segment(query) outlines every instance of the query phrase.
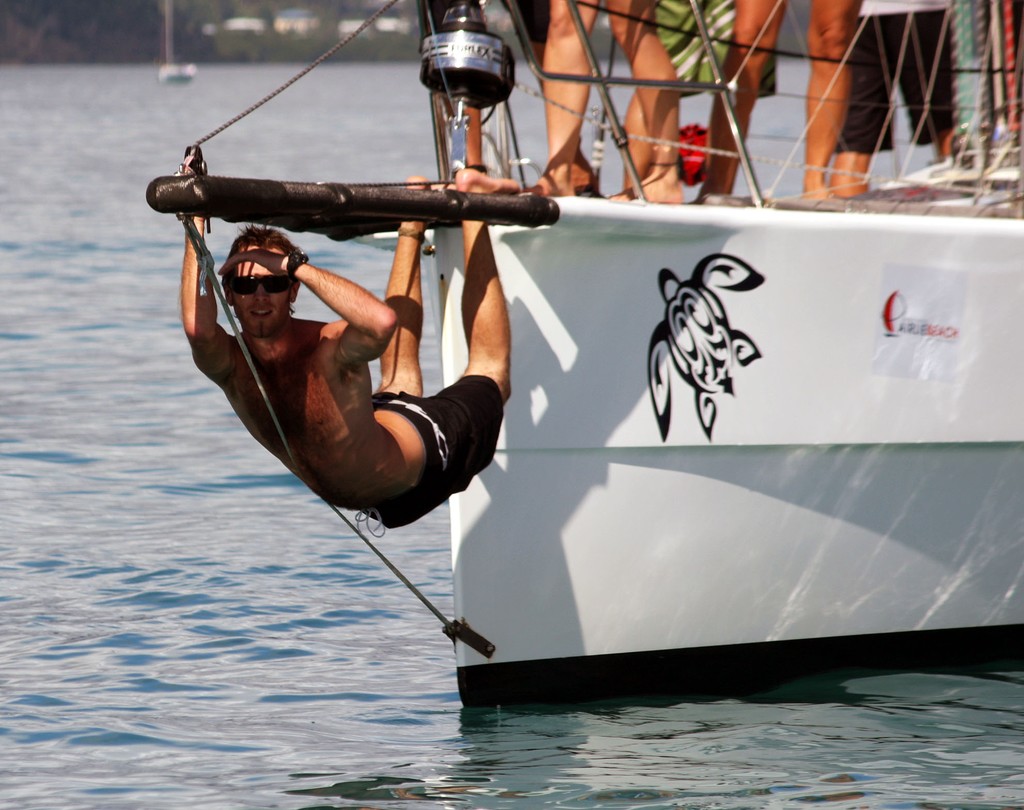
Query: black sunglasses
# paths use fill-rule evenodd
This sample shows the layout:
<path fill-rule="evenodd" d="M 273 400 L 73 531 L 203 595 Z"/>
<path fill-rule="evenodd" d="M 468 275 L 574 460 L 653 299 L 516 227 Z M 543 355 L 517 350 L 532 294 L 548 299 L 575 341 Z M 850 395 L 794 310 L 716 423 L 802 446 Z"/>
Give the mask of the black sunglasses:
<path fill-rule="evenodd" d="M 252 275 L 235 276 L 231 280 L 230 285 L 233 292 L 240 295 L 249 295 L 255 293 L 260 283 L 267 294 L 274 294 L 284 292 L 291 286 L 292 282 L 287 276 L 269 275 L 256 276 Z"/>

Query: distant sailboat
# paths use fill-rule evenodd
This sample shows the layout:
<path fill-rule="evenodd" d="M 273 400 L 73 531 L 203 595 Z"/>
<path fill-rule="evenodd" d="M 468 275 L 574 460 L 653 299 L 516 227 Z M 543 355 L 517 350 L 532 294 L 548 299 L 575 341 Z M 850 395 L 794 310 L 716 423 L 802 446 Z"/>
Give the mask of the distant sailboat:
<path fill-rule="evenodd" d="M 169 83 L 189 83 L 195 75 L 197 69 L 195 65 L 190 63 L 176 63 L 174 59 L 173 42 L 173 0 L 164 0 L 164 25 L 163 58 L 159 67 L 158 76 L 160 82 Z"/>

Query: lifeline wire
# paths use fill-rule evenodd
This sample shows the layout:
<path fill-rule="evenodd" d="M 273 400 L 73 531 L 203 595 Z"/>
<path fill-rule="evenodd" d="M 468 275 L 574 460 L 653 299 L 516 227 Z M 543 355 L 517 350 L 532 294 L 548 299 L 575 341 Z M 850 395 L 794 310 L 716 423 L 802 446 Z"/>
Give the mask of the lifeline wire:
<path fill-rule="evenodd" d="M 205 244 L 205 240 L 196 227 L 190 215 L 179 215 L 180 219 L 196 253 L 200 271 L 197 283 L 202 291 L 206 281 L 209 280 L 232 329 L 236 340 L 252 373 L 290 460 L 294 466 L 298 465 L 272 404 L 260 378 L 250 353 L 227 303 L 226 299 L 214 273 L 214 260 Z M 323 500 L 389 569 L 443 624 L 445 633 L 454 641 L 459 634 L 459 624 L 448 619 L 363 533 L 336 505 Z"/>

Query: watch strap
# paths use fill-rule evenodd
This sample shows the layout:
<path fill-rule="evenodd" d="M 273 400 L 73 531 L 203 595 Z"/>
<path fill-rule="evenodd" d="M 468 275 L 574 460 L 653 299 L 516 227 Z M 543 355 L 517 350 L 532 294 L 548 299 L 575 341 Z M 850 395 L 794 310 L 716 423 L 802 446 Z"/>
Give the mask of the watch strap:
<path fill-rule="evenodd" d="M 288 276 L 292 281 L 296 281 L 296 272 L 301 265 L 308 263 L 308 255 L 301 250 L 297 249 L 288 254 L 286 267 Z"/>

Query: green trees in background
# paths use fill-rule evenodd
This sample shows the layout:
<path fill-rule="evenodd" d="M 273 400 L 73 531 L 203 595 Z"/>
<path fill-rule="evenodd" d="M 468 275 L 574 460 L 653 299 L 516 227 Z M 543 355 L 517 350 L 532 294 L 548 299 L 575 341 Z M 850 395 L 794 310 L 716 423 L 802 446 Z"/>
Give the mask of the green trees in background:
<path fill-rule="evenodd" d="M 372 6 L 360 0 L 175 0 L 174 52 L 179 60 L 197 62 L 306 62 L 321 54 L 339 41 L 338 24 L 342 19 L 362 20 L 369 16 Z M 163 0 L 3 0 L 0 4 L 0 64 L 75 63 L 151 63 L 159 60 L 163 18 Z M 334 58 L 356 61 L 418 59 L 418 45 L 414 4 L 406 0 L 397 8 L 414 23 L 412 34 L 365 32 Z M 304 8 L 319 17 L 319 27 L 307 35 L 274 32 L 272 23 L 277 13 L 288 8 Z M 260 34 L 244 31 L 225 31 L 222 22 L 235 17 L 261 18 L 267 29 Z"/>

